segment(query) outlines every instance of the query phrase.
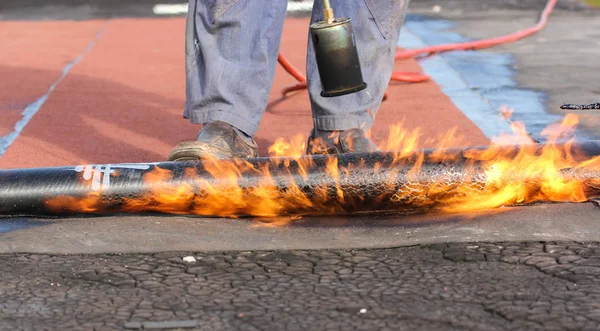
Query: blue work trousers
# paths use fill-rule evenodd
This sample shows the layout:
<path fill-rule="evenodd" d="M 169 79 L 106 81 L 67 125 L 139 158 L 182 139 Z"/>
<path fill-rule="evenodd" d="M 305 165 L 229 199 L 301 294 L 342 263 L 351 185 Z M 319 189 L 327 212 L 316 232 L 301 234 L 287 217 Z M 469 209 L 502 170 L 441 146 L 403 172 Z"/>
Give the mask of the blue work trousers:
<path fill-rule="evenodd" d="M 190 0 L 186 28 L 186 102 L 184 116 L 195 124 L 203 124 L 214 121 L 225 121 L 252 137 L 256 133 L 267 104 L 275 71 L 288 0 Z M 361 128 L 368 130 L 372 125 L 393 71 L 395 51 L 401 27 L 405 17 L 409 0 L 330 0 L 336 17 L 347 17 L 351 18 L 364 79 L 368 86 L 365 90 L 344 96 L 330 98 L 320 97 L 321 85 L 311 40 L 307 44 L 306 69 L 308 89 L 315 129 L 328 131 Z M 315 0 L 310 23 L 323 20 L 321 0 Z"/>

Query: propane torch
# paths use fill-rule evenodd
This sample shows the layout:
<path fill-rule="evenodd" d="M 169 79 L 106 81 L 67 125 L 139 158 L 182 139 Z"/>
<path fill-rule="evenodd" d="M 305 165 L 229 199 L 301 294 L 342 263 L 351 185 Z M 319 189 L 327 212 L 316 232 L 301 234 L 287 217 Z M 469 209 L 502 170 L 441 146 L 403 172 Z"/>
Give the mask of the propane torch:
<path fill-rule="evenodd" d="M 354 33 L 352 27 L 350 18 L 340 18 L 336 19 L 329 0 L 323 0 L 323 21 L 311 24 L 310 31 L 312 41 L 315 53 L 317 66 L 322 86 L 321 96 L 326 97 L 334 97 L 354 93 L 365 89 L 367 86 L 363 79 Z"/>

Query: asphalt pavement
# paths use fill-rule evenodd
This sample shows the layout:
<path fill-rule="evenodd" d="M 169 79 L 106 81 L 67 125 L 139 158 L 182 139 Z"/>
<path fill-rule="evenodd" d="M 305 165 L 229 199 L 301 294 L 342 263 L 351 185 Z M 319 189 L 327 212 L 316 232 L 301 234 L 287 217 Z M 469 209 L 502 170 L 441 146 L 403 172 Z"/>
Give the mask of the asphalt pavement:
<path fill-rule="evenodd" d="M 215 330 L 596 330 L 600 322 L 600 245 L 595 243 L 559 242 L 496 242 L 486 243 L 443 244 L 372 250 L 283 251 L 263 251 L 226 253 L 178 252 L 132 255 L 64 255 L 10 254 L 0 256 L 1 294 L 0 330 L 123 330 L 128 329 Z"/>

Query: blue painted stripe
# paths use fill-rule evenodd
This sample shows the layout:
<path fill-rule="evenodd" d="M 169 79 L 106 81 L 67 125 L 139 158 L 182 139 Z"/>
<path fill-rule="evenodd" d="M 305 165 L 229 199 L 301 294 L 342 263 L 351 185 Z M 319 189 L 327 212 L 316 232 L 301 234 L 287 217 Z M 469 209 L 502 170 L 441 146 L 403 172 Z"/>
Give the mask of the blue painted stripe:
<path fill-rule="evenodd" d="M 18 137 L 27 124 L 28 124 L 35 114 L 39 111 L 56 87 L 67 75 L 72 68 L 74 66 L 82 60 L 85 55 L 91 51 L 103 34 L 109 22 L 107 21 L 84 51 L 71 62 L 64 67 L 62 74 L 49 88 L 45 94 L 40 97 L 34 102 L 28 105 L 21 114 L 23 115 L 22 119 L 17 122 L 14 127 L 14 130 L 8 134 L 0 137 L 0 158 Z"/>
<path fill-rule="evenodd" d="M 501 132 L 511 132 L 506 121 L 501 120 L 496 111 L 502 106 L 510 107 L 514 110 L 511 120 L 523 122 L 532 138 L 540 142 L 545 142 L 548 137 L 542 135 L 543 130 L 553 123 L 562 119 L 562 116 L 548 112 L 546 105 L 548 97 L 546 92 L 520 87 L 516 79 L 517 71 L 515 67 L 516 61 L 515 56 L 509 53 L 483 51 L 459 51 L 442 53 L 419 61 L 422 67 L 452 100 L 461 111 L 490 138 Z M 413 48 L 443 44 L 464 42 L 473 40 L 452 31 L 457 24 L 448 20 L 428 17 L 416 14 L 409 14 L 406 19 L 399 45 L 406 48 Z M 575 132 L 578 139 L 582 140 L 597 139 L 595 135 L 579 128 Z"/>
<path fill-rule="evenodd" d="M 30 228 L 34 227 L 38 227 L 50 225 L 55 222 L 47 221 L 41 221 L 33 220 L 25 218 L 9 218 L 7 219 L 3 219 L 0 223 L 0 234 L 3 234 L 13 232 Z"/>
<path fill-rule="evenodd" d="M 452 68 L 444 58 L 438 55 L 433 55 L 419 61 L 421 67 L 462 112 L 490 139 L 502 133 L 511 132 L 509 124 L 503 120 L 496 109 L 494 109 L 488 100 L 478 93 L 470 88 L 468 84 L 458 72 Z M 428 46 L 407 26 L 403 26 L 398 45 L 404 48 L 420 48 Z M 430 105 L 434 107 L 437 105 Z"/>

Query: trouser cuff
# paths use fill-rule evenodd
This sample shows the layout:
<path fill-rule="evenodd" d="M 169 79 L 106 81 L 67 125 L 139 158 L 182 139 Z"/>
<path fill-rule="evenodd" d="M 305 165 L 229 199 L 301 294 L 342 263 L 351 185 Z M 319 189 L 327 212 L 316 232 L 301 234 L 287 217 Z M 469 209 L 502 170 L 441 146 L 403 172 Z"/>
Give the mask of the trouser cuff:
<path fill-rule="evenodd" d="M 203 124 L 216 121 L 221 121 L 230 124 L 252 138 L 255 135 L 258 129 L 258 125 L 251 120 L 233 112 L 216 110 L 211 110 L 207 111 L 192 111 L 186 112 L 186 117 L 194 124 Z"/>
<path fill-rule="evenodd" d="M 314 128 L 318 130 L 329 131 L 338 131 L 347 130 L 355 128 L 359 128 L 365 130 L 369 130 L 373 124 L 373 118 L 367 115 L 363 117 L 318 117 L 313 119 Z"/>

